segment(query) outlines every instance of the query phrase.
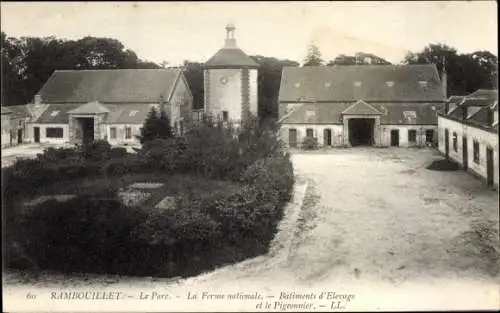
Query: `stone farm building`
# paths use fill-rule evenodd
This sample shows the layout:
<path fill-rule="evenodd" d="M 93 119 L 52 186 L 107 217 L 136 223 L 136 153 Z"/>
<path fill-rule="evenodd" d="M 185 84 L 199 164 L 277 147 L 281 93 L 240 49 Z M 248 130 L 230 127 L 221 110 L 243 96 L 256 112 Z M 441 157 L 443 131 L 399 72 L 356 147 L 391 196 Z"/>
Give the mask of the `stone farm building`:
<path fill-rule="evenodd" d="M 466 96 L 453 96 L 448 99 L 443 112 L 439 114 L 438 118 L 439 136 L 439 151 L 447 157 L 459 163 L 463 169 L 484 180 L 489 184 L 498 188 L 499 181 L 498 154 L 498 90 L 486 90 L 480 89 L 473 93 Z"/>
<path fill-rule="evenodd" d="M 437 142 L 437 112 L 445 102 L 445 87 L 442 83 L 435 64 L 398 66 L 392 65 L 363 65 L 322 67 L 284 67 L 282 75 L 279 96 L 279 116 L 282 138 L 290 147 L 299 146 L 305 137 L 315 137 L 322 146 L 353 146 L 360 145 L 383 146 L 402 146 L 425 145 Z"/>
<path fill-rule="evenodd" d="M 29 141 L 27 128 L 28 129 L 29 116 L 30 116 L 27 105 L 16 105 L 18 106 L 1 107 L 1 111 L 2 135 L 1 139 L 2 147 L 7 147 L 16 145 L 24 143 Z"/>
<path fill-rule="evenodd" d="M 185 119 L 189 116 L 192 106 L 192 95 L 181 69 L 115 69 L 111 70 L 56 70 L 51 76 L 35 97 L 34 103 L 29 104 L 31 115 L 31 121 L 29 129 L 29 136 L 34 142 L 51 143 L 80 143 L 101 139 L 106 140 L 115 145 L 125 145 L 138 143 L 136 136 L 140 134 L 140 130 L 151 108 L 164 109 L 171 121 L 172 126 L 177 132 L 182 133 Z"/>

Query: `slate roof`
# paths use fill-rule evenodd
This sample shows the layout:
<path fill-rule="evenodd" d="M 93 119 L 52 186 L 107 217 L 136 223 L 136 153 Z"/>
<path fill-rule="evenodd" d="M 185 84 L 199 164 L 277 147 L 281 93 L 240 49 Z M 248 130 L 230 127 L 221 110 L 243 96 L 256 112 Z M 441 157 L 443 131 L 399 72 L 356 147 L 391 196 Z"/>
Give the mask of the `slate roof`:
<path fill-rule="evenodd" d="M 69 117 L 68 112 L 74 109 L 77 109 L 82 104 L 50 104 L 47 108 L 33 123 L 38 124 L 67 124 L 69 121 Z"/>
<path fill-rule="evenodd" d="M 29 117 L 29 113 L 27 105 L 17 105 L 13 106 L 9 106 L 9 109 L 13 112 L 12 116 L 15 118 L 25 118 Z"/>
<path fill-rule="evenodd" d="M 108 110 L 104 122 L 110 124 L 143 124 L 152 106 L 141 103 L 142 104 L 101 104 L 104 110 Z M 79 104 L 50 104 L 48 107 L 34 123 L 39 124 L 67 124 L 69 120 L 69 113 L 83 107 Z M 52 114 L 57 110 L 58 114 Z"/>
<path fill-rule="evenodd" d="M 477 91 L 463 97 L 462 96 L 460 102 L 458 97 L 453 99 L 448 99 L 449 104 L 453 100 L 457 104 L 455 108 L 453 108 L 446 114 L 441 114 L 441 115 L 463 123 L 469 124 L 480 127 L 494 130 L 498 133 L 498 125 L 494 126 L 491 125 L 488 117 L 489 113 L 498 114 L 497 105 L 498 107 L 498 90 L 493 90 L 479 89 Z M 466 116 L 462 113 L 467 110 Z"/>
<path fill-rule="evenodd" d="M 148 114 L 151 109 L 151 106 L 146 105 L 128 104 L 123 105 L 105 105 L 110 109 L 110 113 L 108 113 L 105 122 L 109 124 L 143 124 Z"/>
<path fill-rule="evenodd" d="M 231 67 L 240 68 L 258 68 L 259 64 L 257 63 L 240 49 L 238 48 L 222 48 L 204 64 L 204 68 L 233 68 Z"/>
<path fill-rule="evenodd" d="M 166 101 L 168 101 L 178 79 L 182 73 L 181 69 L 113 69 L 111 70 L 56 70 L 51 76 L 39 92 L 44 103 L 87 103 L 93 101 L 98 101 L 102 103 L 141 103 L 158 102 L 161 96 Z"/>
<path fill-rule="evenodd" d="M 105 113 L 109 113 L 110 111 L 107 107 L 103 106 L 100 102 L 96 101 L 92 101 L 94 102 L 90 102 L 78 107 L 78 108 L 68 111 L 69 114 L 94 114 Z"/>
<path fill-rule="evenodd" d="M 419 125 L 437 125 L 437 107 L 432 103 L 376 103 L 369 103 L 374 109 L 381 113 L 381 124 L 400 125 L 416 124 Z M 353 103 L 343 102 L 338 103 L 303 103 L 288 115 L 281 120 L 281 124 L 302 124 L 306 123 L 321 124 L 342 124 L 342 112 L 351 106 Z M 410 118 L 414 114 L 416 118 Z M 307 112 L 314 112 L 313 114 Z"/>
<path fill-rule="evenodd" d="M 306 67 L 283 67 L 279 96 L 279 102 L 299 102 L 303 98 L 309 98 L 319 102 L 354 101 L 358 100 L 371 101 L 399 101 L 403 102 L 413 101 L 432 102 L 445 100 L 441 81 L 438 74 L 436 66 L 432 64 L 422 65 L 360 65 L 328 67 L 324 66 Z"/>
<path fill-rule="evenodd" d="M 1 114 L 9 114 L 13 113 L 13 111 L 6 107 L 2 106 L 1 107 Z"/>

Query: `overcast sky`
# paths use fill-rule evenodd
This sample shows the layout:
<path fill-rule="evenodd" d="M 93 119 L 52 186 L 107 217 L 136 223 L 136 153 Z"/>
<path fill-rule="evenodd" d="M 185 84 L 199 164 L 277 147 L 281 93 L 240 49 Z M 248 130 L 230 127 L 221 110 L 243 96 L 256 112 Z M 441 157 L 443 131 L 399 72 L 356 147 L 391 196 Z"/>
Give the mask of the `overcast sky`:
<path fill-rule="evenodd" d="M 175 66 L 186 59 L 192 61 L 205 61 L 224 45 L 225 25 L 229 22 L 235 23 L 237 43 L 249 55 L 257 54 L 290 59 L 301 62 L 307 53 L 307 46 L 311 43 L 318 45 L 325 60 L 330 60 L 339 54 L 351 54 L 355 52 L 366 52 L 373 53 L 396 63 L 402 60 L 407 51 L 420 51 L 426 44 L 439 42 L 452 46 L 462 53 L 486 49 L 497 55 L 497 10 L 495 1 L 452 1 L 444 2 L 256 2 L 162 3 L 107 2 L 103 3 L 21 3 L 1 3 L 1 28 L 9 37 L 34 36 L 40 37 L 51 36 L 68 39 L 76 39 L 86 36 L 117 38 L 128 48 L 136 52 L 141 59 L 156 62 L 166 61 Z"/>

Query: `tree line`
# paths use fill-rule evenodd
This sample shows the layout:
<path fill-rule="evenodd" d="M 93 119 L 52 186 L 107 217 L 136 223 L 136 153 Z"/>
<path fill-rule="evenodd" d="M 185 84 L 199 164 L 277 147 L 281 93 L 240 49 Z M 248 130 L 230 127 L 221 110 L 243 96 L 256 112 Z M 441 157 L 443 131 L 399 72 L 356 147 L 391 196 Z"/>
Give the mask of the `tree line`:
<path fill-rule="evenodd" d="M 1 84 L 1 105 L 15 105 L 29 103 L 54 71 L 58 69 L 153 69 L 167 67 L 166 61 L 159 64 L 140 59 L 134 51 L 127 49 L 120 41 L 110 38 L 85 37 L 77 40 L 65 40 L 52 37 L 23 37 L 19 38 L 9 37 L 2 31 L 1 38 L 2 79 Z M 440 44 L 430 44 L 421 51 L 408 53 L 402 64 L 417 64 L 432 63 L 437 64 L 440 73 L 445 60 L 448 77 L 448 95 L 463 95 L 481 88 L 497 88 L 497 57 L 488 51 L 479 51 L 467 54 L 460 54 L 453 48 Z M 257 55 L 252 57 L 260 66 L 258 77 L 259 89 L 259 115 L 266 117 L 277 117 L 277 102 L 282 70 L 286 66 L 300 66 L 299 62 Z M 308 54 L 301 66 L 335 66 L 381 64 L 392 64 L 386 60 L 373 54 L 361 52 L 354 55 L 340 55 L 329 61 L 324 61 L 317 46 L 311 45 L 308 49 Z M 203 108 L 203 63 L 185 60 L 183 66 L 184 72 L 193 94 L 195 108 Z"/>

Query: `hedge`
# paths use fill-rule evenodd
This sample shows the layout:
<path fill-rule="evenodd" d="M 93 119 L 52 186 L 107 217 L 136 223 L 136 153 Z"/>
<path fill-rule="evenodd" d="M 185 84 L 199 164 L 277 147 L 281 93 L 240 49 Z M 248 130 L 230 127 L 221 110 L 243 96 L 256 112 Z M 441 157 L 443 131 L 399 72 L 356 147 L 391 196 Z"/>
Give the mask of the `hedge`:
<path fill-rule="evenodd" d="M 72 149 L 48 149 L 34 160 L 19 161 L 5 171 L 9 186 L 4 191 L 13 205 L 19 205 L 14 200 L 38 193 L 41 186 L 57 183 L 87 177 L 118 176 L 130 173 L 155 172 L 169 177 L 173 174 L 194 174 L 203 179 L 225 180 L 242 186 L 230 195 L 219 192 L 202 196 L 189 189 L 177 200 L 175 209 L 164 210 L 148 207 L 129 207 L 118 201 L 114 190 L 106 190 L 98 194 L 81 195 L 66 202 L 46 201 L 12 219 L 9 227 L 27 231 L 16 232 L 13 240 L 21 245 L 23 255 L 42 268 L 71 272 L 75 271 L 163 276 L 192 275 L 225 263 L 233 262 L 265 252 L 277 229 L 277 225 L 283 214 L 284 205 L 290 200 L 294 183 L 293 170 L 289 155 L 285 154 L 273 125 L 265 125 L 256 120 L 244 125 L 239 131 L 206 123 L 190 129 L 184 137 L 147 142 L 135 156 L 101 142 Z M 16 265 L 11 252 L 10 267 Z"/>

